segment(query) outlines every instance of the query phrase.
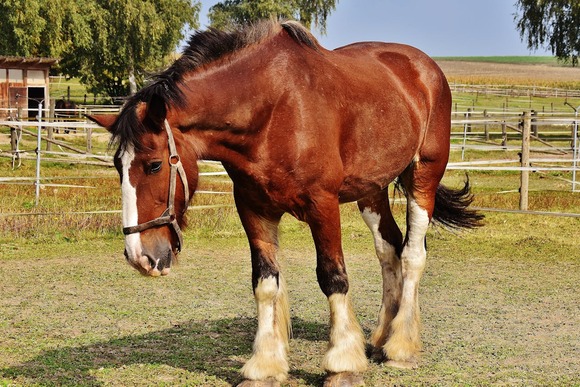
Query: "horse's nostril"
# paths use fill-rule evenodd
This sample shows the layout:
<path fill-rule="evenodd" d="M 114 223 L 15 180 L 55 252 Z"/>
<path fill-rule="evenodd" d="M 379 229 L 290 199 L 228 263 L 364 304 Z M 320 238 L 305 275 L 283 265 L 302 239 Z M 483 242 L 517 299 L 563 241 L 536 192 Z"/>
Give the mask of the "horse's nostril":
<path fill-rule="evenodd" d="M 152 258 L 148 256 L 147 257 L 147 258 L 152 269 L 156 268 L 157 265 L 159 261 L 158 260 L 156 261 Z"/>

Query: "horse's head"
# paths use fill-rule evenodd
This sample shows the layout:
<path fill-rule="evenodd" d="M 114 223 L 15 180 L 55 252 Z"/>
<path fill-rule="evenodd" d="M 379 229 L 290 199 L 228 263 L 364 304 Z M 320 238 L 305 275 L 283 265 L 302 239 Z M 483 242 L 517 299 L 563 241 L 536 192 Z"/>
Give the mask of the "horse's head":
<path fill-rule="evenodd" d="M 112 132 L 112 140 L 119 146 L 113 159 L 121 181 L 123 230 L 125 237 L 125 255 L 128 262 L 144 275 L 156 276 L 168 274 L 172 263 L 181 249 L 182 245 L 181 227 L 185 225 L 185 213 L 189 202 L 197 186 L 198 174 L 197 157 L 192 148 L 187 146 L 182 132 L 176 128 L 171 128 L 166 118 L 165 105 L 159 102 L 140 102 L 127 105 L 119 115 L 97 115 L 87 117 Z"/>

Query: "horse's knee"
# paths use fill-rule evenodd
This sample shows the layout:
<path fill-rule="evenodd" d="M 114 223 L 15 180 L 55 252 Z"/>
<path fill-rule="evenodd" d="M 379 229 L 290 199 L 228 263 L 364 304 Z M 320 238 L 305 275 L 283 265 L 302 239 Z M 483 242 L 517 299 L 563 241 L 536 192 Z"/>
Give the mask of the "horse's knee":
<path fill-rule="evenodd" d="M 337 264 L 332 260 L 323 259 L 319 258 L 318 261 L 316 271 L 319 285 L 323 293 L 328 297 L 334 294 L 346 294 L 349 289 L 348 277 L 344 265 Z"/>
<path fill-rule="evenodd" d="M 277 284 L 279 279 L 279 267 L 276 261 L 274 252 L 267 252 L 257 251 L 252 253 L 252 285 L 255 292 L 259 283 L 263 280 L 270 278 L 275 278 Z"/>

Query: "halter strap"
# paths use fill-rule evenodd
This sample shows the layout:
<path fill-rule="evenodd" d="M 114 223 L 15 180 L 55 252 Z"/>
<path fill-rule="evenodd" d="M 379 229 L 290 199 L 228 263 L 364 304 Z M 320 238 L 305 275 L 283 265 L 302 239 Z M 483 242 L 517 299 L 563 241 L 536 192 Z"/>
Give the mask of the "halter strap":
<path fill-rule="evenodd" d="M 174 205 L 177 176 L 179 173 L 184 189 L 184 198 L 185 204 L 184 209 L 186 210 L 188 206 L 189 196 L 189 189 L 185 171 L 176 148 L 174 137 L 168 121 L 164 120 L 164 126 L 168 136 L 168 146 L 170 155 L 168 160 L 170 167 L 170 176 L 168 202 L 166 210 L 158 217 L 150 221 L 139 224 L 135 226 L 124 227 L 123 230 L 124 235 L 138 233 L 151 228 L 162 226 L 167 224 L 171 225 L 178 239 L 177 251 L 180 252 L 183 245 L 183 239 L 182 232 L 176 218 Z"/>

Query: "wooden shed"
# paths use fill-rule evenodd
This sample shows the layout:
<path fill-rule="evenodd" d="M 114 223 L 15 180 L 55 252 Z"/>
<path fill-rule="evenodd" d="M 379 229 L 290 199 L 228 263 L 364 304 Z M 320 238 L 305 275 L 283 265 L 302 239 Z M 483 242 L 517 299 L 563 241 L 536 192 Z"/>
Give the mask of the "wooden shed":
<path fill-rule="evenodd" d="M 5 56 L 0 56 L 0 117 L 6 117 L 12 115 L 14 118 L 18 112 L 21 118 L 25 118 L 29 116 L 29 110 L 38 108 L 39 103 L 47 104 L 49 95 L 49 73 L 50 67 L 56 63 L 58 59 L 50 58 L 32 58 Z M 37 115 L 30 113 L 31 117 Z"/>

